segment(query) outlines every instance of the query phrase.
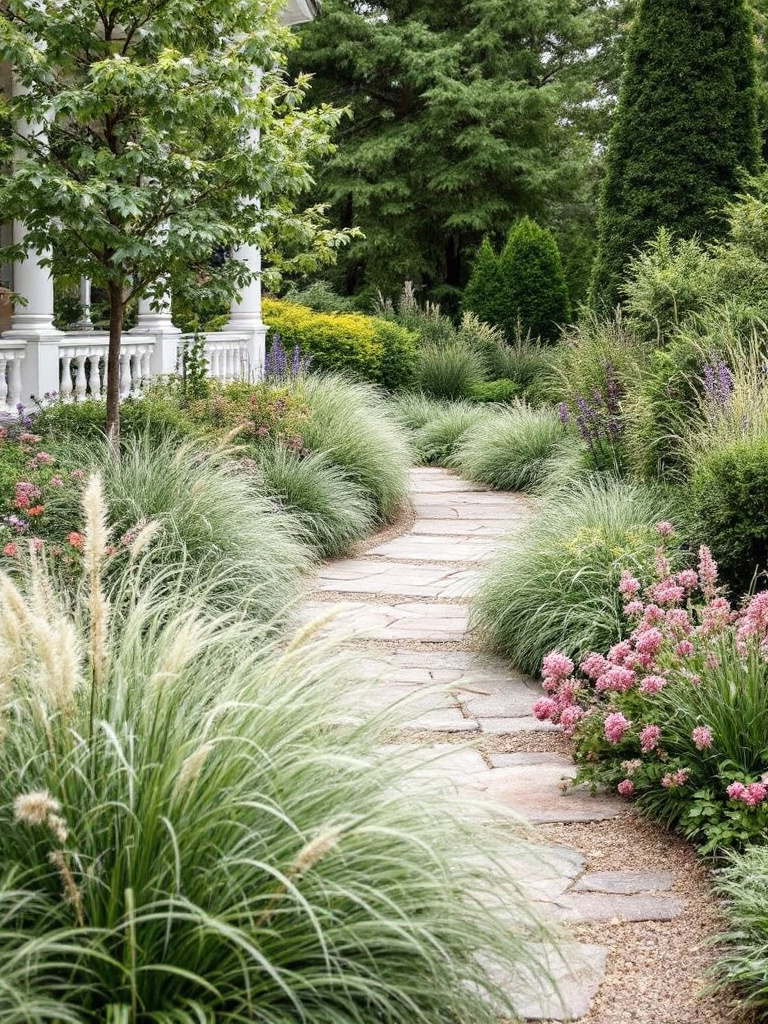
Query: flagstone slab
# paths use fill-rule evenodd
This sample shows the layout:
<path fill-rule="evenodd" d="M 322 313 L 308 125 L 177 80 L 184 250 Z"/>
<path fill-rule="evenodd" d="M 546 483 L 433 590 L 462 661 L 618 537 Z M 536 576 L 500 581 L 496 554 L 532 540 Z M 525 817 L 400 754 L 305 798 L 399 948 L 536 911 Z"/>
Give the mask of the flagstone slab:
<path fill-rule="evenodd" d="M 488 754 L 488 758 L 493 768 L 545 765 L 558 766 L 565 770 L 573 767 L 573 760 L 568 755 L 561 755 L 551 752 L 500 752 Z"/>
<path fill-rule="evenodd" d="M 318 590 L 351 594 L 392 595 L 454 599 L 469 596 L 476 587 L 478 574 L 470 570 L 425 564 L 391 562 L 380 558 L 345 560 L 325 566 L 318 573 L 315 586 Z"/>
<path fill-rule="evenodd" d="M 445 708 L 428 712 L 414 719 L 404 723 L 404 727 L 408 729 L 428 731 L 437 731 L 449 733 L 469 733 L 479 731 L 479 726 L 476 720 L 466 718 L 458 709 Z"/>
<path fill-rule="evenodd" d="M 370 554 L 383 556 L 394 559 L 431 560 L 439 562 L 472 562 L 489 560 L 493 555 L 496 547 L 487 540 L 464 539 L 459 543 L 453 543 L 440 536 L 422 535 L 405 535 L 370 549 Z"/>
<path fill-rule="evenodd" d="M 548 721 L 538 721 L 531 712 L 528 716 L 492 718 L 480 718 L 480 728 L 483 733 L 498 735 L 511 734 L 521 732 L 560 732 L 559 727 Z"/>
<path fill-rule="evenodd" d="M 468 866 L 470 874 L 474 865 L 506 879 L 512 879 L 529 898 L 536 902 L 557 902 L 584 870 L 586 863 L 585 858 L 576 850 L 567 846 L 547 844 L 524 844 L 517 842 L 510 853 L 500 859 L 482 858 L 473 859 Z M 482 900 L 496 907 L 496 902 L 482 895 Z M 504 911 L 504 906 L 500 905 L 497 909 Z"/>
<path fill-rule="evenodd" d="M 335 615 L 321 630 L 325 634 L 336 632 L 362 639 L 381 640 L 415 640 L 453 642 L 462 640 L 466 636 L 467 620 L 467 609 L 461 605 L 417 603 L 404 602 L 390 605 L 364 602 L 352 602 L 330 607 L 324 602 L 305 602 L 298 611 L 298 618 L 303 623 L 308 623 L 333 610 Z"/>
<path fill-rule="evenodd" d="M 683 900 L 673 896 L 659 896 L 642 893 L 633 895 L 598 893 L 565 893 L 552 907 L 550 911 L 556 920 L 567 923 L 620 921 L 624 922 L 663 921 L 673 920 L 680 916 L 684 909 Z"/>
<path fill-rule="evenodd" d="M 417 519 L 410 531 L 410 535 L 438 535 L 456 537 L 466 536 L 471 538 L 504 536 L 514 526 L 514 521 L 494 520 L 489 521 L 479 520 L 472 520 L 458 517 L 454 519 Z"/>
<path fill-rule="evenodd" d="M 599 821 L 617 817 L 625 806 L 620 799 L 612 796 L 594 795 L 580 788 L 563 792 L 563 783 L 576 775 L 575 765 L 564 767 L 561 762 L 554 760 L 534 765 L 521 765 L 492 769 L 489 774 L 473 784 L 485 797 L 532 822 L 543 823 L 561 823 Z"/>
<path fill-rule="evenodd" d="M 508 994 L 520 1017 L 525 1020 L 576 1021 L 588 1014 L 593 1000 L 604 977 L 608 953 L 607 946 L 573 942 L 566 942 L 559 944 L 533 943 L 529 945 L 530 952 L 538 958 L 539 966 L 529 968 L 520 964 L 513 972 L 487 961 L 489 974 Z"/>
<path fill-rule="evenodd" d="M 665 891 L 670 890 L 674 883 L 674 873 L 665 871 L 648 872 L 644 871 L 602 871 L 585 873 L 573 887 L 573 892 L 593 892 L 630 895 L 644 892 Z"/>
<path fill-rule="evenodd" d="M 531 708 L 534 698 L 529 687 L 521 683 L 516 684 L 510 683 L 505 693 L 497 691 L 491 694 L 473 696 L 460 691 L 457 695 L 466 714 L 483 719 L 492 719 L 526 717 L 531 714 Z"/>

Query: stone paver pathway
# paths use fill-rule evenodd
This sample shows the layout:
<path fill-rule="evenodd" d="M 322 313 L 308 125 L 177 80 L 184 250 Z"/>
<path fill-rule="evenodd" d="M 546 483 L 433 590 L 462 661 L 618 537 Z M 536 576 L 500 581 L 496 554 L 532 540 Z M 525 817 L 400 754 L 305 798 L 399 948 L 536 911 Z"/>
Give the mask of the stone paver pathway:
<path fill-rule="evenodd" d="M 414 469 L 412 499 L 417 519 L 408 533 L 369 549 L 364 556 L 329 563 L 320 570 L 312 597 L 302 606 L 302 618 L 309 620 L 328 610 L 328 602 L 343 604 L 343 610 L 325 629 L 340 630 L 360 652 L 362 676 L 379 684 L 349 698 L 377 710 L 404 702 L 406 727 L 431 733 L 466 734 L 467 739 L 484 734 L 509 734 L 553 728 L 532 718 L 531 705 L 541 692 L 539 684 L 508 668 L 502 660 L 474 651 L 467 635 L 467 602 L 483 566 L 505 535 L 521 527 L 532 513 L 522 496 L 488 491 L 435 467 Z M 596 921 L 665 921 L 681 913 L 681 901 L 669 892 L 674 881 L 670 872 L 585 872 L 586 862 L 577 849 L 543 844 L 529 860 L 511 859 L 509 869 L 545 914 L 566 924 Z M 424 770 L 444 772 L 462 795 L 483 795 L 536 823 L 600 822 L 617 816 L 624 805 L 616 798 L 562 790 L 562 778 L 574 776 L 571 759 L 555 753 L 481 753 L 470 748 L 439 742 L 425 749 L 425 760 L 443 752 L 444 756 Z M 525 1019 L 543 1021 L 577 1020 L 586 1015 L 603 979 L 608 951 L 605 946 L 572 940 L 564 958 L 552 957 L 551 972 L 559 987 L 559 998 L 544 978 L 505 978 Z"/>

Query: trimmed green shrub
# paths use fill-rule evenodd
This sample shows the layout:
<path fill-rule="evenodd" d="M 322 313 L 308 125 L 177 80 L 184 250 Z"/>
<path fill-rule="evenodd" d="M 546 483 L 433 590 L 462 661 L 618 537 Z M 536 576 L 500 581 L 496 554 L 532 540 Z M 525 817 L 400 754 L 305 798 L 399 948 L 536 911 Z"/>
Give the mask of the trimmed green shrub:
<path fill-rule="evenodd" d="M 362 724 L 342 711 L 357 680 L 348 660 L 326 645 L 297 637 L 274 646 L 246 614 L 212 615 L 206 590 L 191 590 L 180 576 L 173 592 L 159 596 L 148 567 L 138 558 L 113 595 L 109 618 L 100 585 L 104 536 L 100 519 L 113 518 L 95 494 L 83 532 L 89 567 L 76 620 L 60 607 L 39 567 L 32 582 L 20 588 L 0 574 L 0 638 L 10 710 L 3 709 L 4 736 L 0 748 L 0 909 L 2 916 L 0 1015 L 5 1024 L 84 1024 L 130 1022 L 324 1024 L 380 1019 L 396 1024 L 425 1020 L 494 1024 L 499 1015 L 517 1017 L 514 1002 L 489 973 L 546 975 L 533 943 L 546 937 L 501 863 L 510 852 L 510 826 L 468 824 L 468 816 L 398 748 L 384 746 L 392 714 Z M 244 596 L 234 580 L 233 600 Z"/>
<path fill-rule="evenodd" d="M 508 403 L 520 395 L 520 388 L 514 380 L 501 378 L 476 384 L 471 393 L 471 400 L 477 402 L 502 403 Z"/>
<path fill-rule="evenodd" d="M 721 446 L 706 449 L 694 458 L 690 483 L 692 510 L 700 536 L 711 548 L 720 568 L 721 575 L 736 597 L 749 590 L 755 575 L 768 569 L 768 435 L 725 439 Z M 764 580 L 758 578 L 758 586 L 762 588 Z"/>
<path fill-rule="evenodd" d="M 280 444 L 263 446 L 259 456 L 258 465 L 267 492 L 302 525 L 308 541 L 321 557 L 338 557 L 373 530 L 375 520 L 374 509 L 364 490 L 350 479 L 338 466 L 333 465 L 328 454 L 321 452 L 310 453 L 304 457 Z"/>
<path fill-rule="evenodd" d="M 393 387 L 410 376 L 410 366 L 416 344 L 416 336 L 395 324 L 357 313 L 322 313 L 281 300 L 265 299 L 263 303 L 263 314 L 270 327 L 269 339 L 279 332 L 283 346 L 289 351 L 297 344 L 303 354 L 313 356 L 313 367 L 328 371 L 351 371 L 367 379 Z"/>
<path fill-rule="evenodd" d="M 609 141 L 600 216 L 600 238 L 592 285 L 592 303 L 602 308 L 615 306 L 632 257 L 663 226 L 682 238 L 698 236 L 706 241 L 726 233 L 721 211 L 739 189 L 742 172 L 754 173 L 759 163 L 759 139 L 756 116 L 755 51 L 751 14 L 746 0 L 641 0 L 629 37 L 618 109 Z"/>
<path fill-rule="evenodd" d="M 304 443 L 309 450 L 326 452 L 333 464 L 344 470 L 348 478 L 359 485 L 371 501 L 377 521 L 389 521 L 395 518 L 408 494 L 411 453 L 406 433 L 389 414 L 387 402 L 375 388 L 362 382 L 355 382 L 336 376 L 314 377 L 310 375 L 300 388 L 309 413 L 302 426 Z"/>
<path fill-rule="evenodd" d="M 510 540 L 506 548 L 491 562 L 472 605 L 471 621 L 487 645 L 507 656 L 514 665 L 531 674 L 536 674 L 546 653 L 555 648 L 573 657 L 608 649 L 627 631 L 618 586 L 623 568 L 643 576 L 653 564 L 657 542 L 656 523 L 669 518 L 671 502 L 663 492 L 644 486 L 595 476 L 562 491 L 542 506 L 535 518 Z"/>
<path fill-rule="evenodd" d="M 377 335 L 382 345 L 382 350 L 377 381 L 387 391 L 394 392 L 410 386 L 415 378 L 417 358 L 416 335 L 411 331 L 407 331 L 395 324 L 382 320 L 376 320 Z"/>
<path fill-rule="evenodd" d="M 564 429 L 555 411 L 547 408 L 536 410 L 526 406 L 520 406 L 484 419 L 460 442 L 450 462 L 463 476 L 502 490 L 517 491 L 534 490 L 544 484 L 554 459 L 575 446 L 576 442 Z"/>
<path fill-rule="evenodd" d="M 482 321 L 492 324 L 499 324 L 501 315 L 500 298 L 502 291 L 502 284 L 500 276 L 499 259 L 489 239 L 485 236 L 475 255 L 469 279 L 464 291 L 462 301 L 462 310 L 474 313 Z"/>
<path fill-rule="evenodd" d="M 496 322 L 503 330 L 510 343 L 519 335 L 540 339 L 545 342 L 555 342 L 559 336 L 560 327 L 566 323 L 570 315 L 568 292 L 557 243 L 552 233 L 541 227 L 529 218 L 523 217 L 511 230 L 499 260 L 499 275 L 501 290 Z"/>
<path fill-rule="evenodd" d="M 416 387 L 427 394 L 437 398 L 448 399 L 470 398 L 474 388 L 485 379 L 485 370 L 482 358 L 479 354 L 459 341 L 444 345 L 431 344 L 422 346 L 418 353 L 414 381 Z"/>

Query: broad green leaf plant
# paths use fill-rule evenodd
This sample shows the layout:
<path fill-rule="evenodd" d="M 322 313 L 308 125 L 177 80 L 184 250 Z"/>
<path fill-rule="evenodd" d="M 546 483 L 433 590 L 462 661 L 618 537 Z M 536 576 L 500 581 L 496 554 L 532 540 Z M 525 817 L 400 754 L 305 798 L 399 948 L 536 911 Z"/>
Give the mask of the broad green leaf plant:
<path fill-rule="evenodd" d="M 329 152 L 329 135 L 340 113 L 330 107 L 301 108 L 307 84 L 301 75 L 290 83 L 283 72 L 284 56 L 292 35 L 278 23 L 281 0 L 0 0 L 0 61 L 11 62 L 14 79 L 13 96 L 0 97 L 0 162 L 14 169 L 0 181 L 1 218 L 22 220 L 27 231 L 23 243 L 0 250 L 0 263 L 43 252 L 54 274 L 84 275 L 109 295 L 110 327 L 107 428 L 112 437 L 119 436 L 119 349 L 126 303 L 146 295 L 157 303 L 168 288 L 204 290 L 209 296 L 228 300 L 249 282 L 253 272 L 232 254 L 245 243 L 262 246 L 273 274 L 289 264 L 305 271 L 331 258 L 347 234 L 325 229 L 319 205 L 296 211 L 298 197 L 311 186 L 310 163 Z"/>

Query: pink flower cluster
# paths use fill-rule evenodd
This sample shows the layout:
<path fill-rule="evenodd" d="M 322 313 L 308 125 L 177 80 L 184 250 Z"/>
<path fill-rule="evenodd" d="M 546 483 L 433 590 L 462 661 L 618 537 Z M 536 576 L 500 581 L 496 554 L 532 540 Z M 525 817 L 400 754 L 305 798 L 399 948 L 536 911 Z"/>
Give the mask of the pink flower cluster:
<path fill-rule="evenodd" d="M 573 676 L 575 667 L 573 661 L 561 652 L 553 651 L 545 657 L 542 668 L 544 688 L 549 695 L 537 701 L 533 706 L 533 713 L 538 720 L 560 724 L 566 735 L 572 735 L 579 721 L 584 717 L 585 713 L 577 701 L 577 696 L 582 684 Z"/>
<path fill-rule="evenodd" d="M 768 794 L 768 786 L 761 782 L 754 782 L 746 785 L 740 782 L 736 781 L 728 786 L 726 791 L 728 796 L 731 800 L 743 802 L 750 806 L 756 806 L 763 802 Z"/>

